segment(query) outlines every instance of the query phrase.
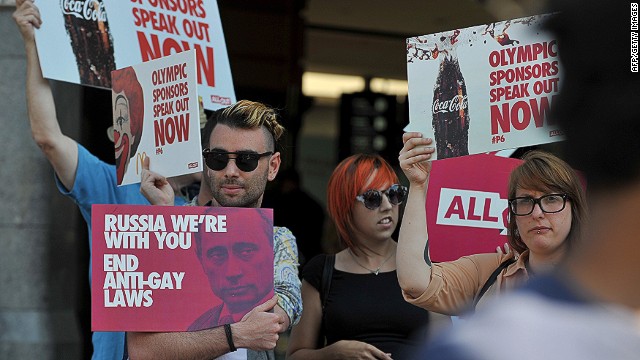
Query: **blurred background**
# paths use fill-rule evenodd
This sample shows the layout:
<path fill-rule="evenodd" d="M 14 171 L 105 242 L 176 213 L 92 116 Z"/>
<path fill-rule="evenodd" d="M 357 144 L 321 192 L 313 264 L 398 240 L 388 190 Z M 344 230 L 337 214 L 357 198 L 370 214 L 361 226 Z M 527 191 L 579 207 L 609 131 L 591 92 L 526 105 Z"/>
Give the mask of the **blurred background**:
<path fill-rule="evenodd" d="M 526 0 L 271 0 L 218 0 L 237 98 L 263 102 L 279 109 L 288 132 L 282 145 L 283 163 L 279 180 L 270 185 L 264 206 L 275 207 L 275 224 L 289 226 L 297 236 L 304 261 L 318 252 L 333 252 L 339 246 L 324 214 L 326 184 L 333 168 L 344 157 L 357 152 L 377 152 L 396 165 L 403 127 L 408 123 L 405 39 L 411 37 L 537 14 L 544 12 L 544 1 Z M 30 137 L 25 96 L 25 62 L 22 40 L 11 17 L 15 6 L 13 0 L 0 0 L 0 125 L 1 204 L 0 209 L 0 359 L 89 359 L 91 353 L 88 269 L 89 251 L 86 226 L 75 205 L 56 191 L 51 167 Z M 77 140 L 103 160 L 113 163 L 113 146 L 105 134 L 111 123 L 111 92 L 59 82 L 53 82 L 59 121 L 64 132 Z M 277 353 L 281 358 L 287 341 L 284 336 Z"/>

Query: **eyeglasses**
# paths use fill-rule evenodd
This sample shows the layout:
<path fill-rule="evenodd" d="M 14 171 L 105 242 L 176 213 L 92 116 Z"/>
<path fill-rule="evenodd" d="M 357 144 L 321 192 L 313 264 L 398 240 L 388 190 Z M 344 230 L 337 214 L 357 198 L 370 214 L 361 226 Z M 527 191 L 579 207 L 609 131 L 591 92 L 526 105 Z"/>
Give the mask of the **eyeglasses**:
<path fill-rule="evenodd" d="M 407 187 L 397 184 L 393 184 L 386 190 L 382 191 L 371 189 L 367 191 L 360 195 L 356 196 L 356 200 L 362 202 L 367 209 L 374 210 L 381 206 L 382 200 L 382 194 L 385 194 L 392 205 L 398 205 L 405 201 L 407 197 L 408 191 Z"/>
<path fill-rule="evenodd" d="M 536 204 L 538 204 L 542 212 L 547 213 L 556 213 L 561 211 L 565 208 L 568 195 L 566 194 L 548 194 L 538 198 L 526 197 L 518 197 L 508 200 L 510 211 L 517 216 L 525 216 L 532 213 Z"/>
<path fill-rule="evenodd" d="M 274 154 L 271 151 L 263 153 L 239 152 L 228 152 L 206 149 L 202 153 L 206 164 L 209 168 L 215 171 L 220 171 L 225 169 L 230 159 L 234 159 L 237 168 L 244 172 L 252 172 L 257 168 L 259 160 L 263 157 Z M 229 155 L 235 155 L 235 158 L 230 158 Z"/>

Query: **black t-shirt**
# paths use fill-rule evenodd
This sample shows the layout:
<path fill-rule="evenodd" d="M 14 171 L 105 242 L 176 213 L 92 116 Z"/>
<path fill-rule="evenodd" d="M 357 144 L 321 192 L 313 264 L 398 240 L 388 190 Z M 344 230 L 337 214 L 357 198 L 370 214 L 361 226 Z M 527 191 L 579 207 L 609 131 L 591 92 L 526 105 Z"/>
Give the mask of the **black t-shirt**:
<path fill-rule="evenodd" d="M 368 343 L 387 353 L 391 353 L 394 359 L 410 359 L 415 350 L 426 340 L 426 328 L 429 322 L 429 312 L 406 302 L 402 297 L 396 271 L 374 274 L 357 274 L 340 271 L 334 268 L 328 297 L 325 308 L 324 332 L 327 338 L 327 345 L 342 340 L 356 340 Z M 303 270 L 302 277 L 320 292 L 320 285 L 326 255 L 318 255 L 309 261 Z"/>

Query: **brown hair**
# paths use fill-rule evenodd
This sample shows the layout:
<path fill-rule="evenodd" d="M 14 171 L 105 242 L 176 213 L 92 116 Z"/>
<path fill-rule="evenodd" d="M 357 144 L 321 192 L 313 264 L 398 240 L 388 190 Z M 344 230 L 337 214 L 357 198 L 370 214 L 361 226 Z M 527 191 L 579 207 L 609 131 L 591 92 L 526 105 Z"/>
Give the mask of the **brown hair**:
<path fill-rule="evenodd" d="M 587 215 L 587 207 L 584 187 L 575 171 L 564 161 L 550 153 L 535 150 L 527 153 L 523 156 L 524 163 L 513 170 L 510 176 L 508 198 L 512 199 L 516 197 L 516 190 L 521 189 L 567 194 L 567 198 L 572 210 L 571 228 L 565 241 L 570 249 L 579 238 L 582 227 Z M 516 221 L 516 216 L 510 213 L 508 228 L 509 232 L 508 241 L 510 246 L 520 253 L 528 249 L 522 240 L 517 230 Z"/>
<path fill-rule="evenodd" d="M 354 228 L 353 217 L 353 211 L 356 201 L 356 197 L 369 189 L 377 189 L 385 185 L 390 185 L 398 182 L 398 177 L 388 163 L 380 155 L 366 154 L 356 154 L 345 159 L 337 165 L 328 182 L 327 195 L 327 206 L 329 214 L 336 226 L 339 238 L 348 248 L 357 253 L 361 249 L 360 244 L 355 243 L 353 237 Z M 375 177 L 367 184 L 370 178 L 375 172 Z"/>

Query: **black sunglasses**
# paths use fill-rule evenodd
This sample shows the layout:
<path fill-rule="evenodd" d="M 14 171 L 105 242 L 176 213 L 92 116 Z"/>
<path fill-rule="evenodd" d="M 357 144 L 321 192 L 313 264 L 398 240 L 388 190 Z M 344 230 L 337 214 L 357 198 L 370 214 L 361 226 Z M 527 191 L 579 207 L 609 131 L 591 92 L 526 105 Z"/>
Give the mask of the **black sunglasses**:
<path fill-rule="evenodd" d="M 408 193 L 407 187 L 397 184 L 393 184 L 386 190 L 382 191 L 371 189 L 367 191 L 360 195 L 356 196 L 356 200 L 361 201 L 367 209 L 374 210 L 381 206 L 382 200 L 382 194 L 385 194 L 392 205 L 398 205 L 405 201 L 407 197 Z"/>
<path fill-rule="evenodd" d="M 262 158 L 273 154 L 271 151 L 263 153 L 239 152 L 226 152 L 215 150 L 205 149 L 202 154 L 206 164 L 209 168 L 215 171 L 220 171 L 225 169 L 230 159 L 233 159 L 237 168 L 244 172 L 249 172 L 253 171 L 257 168 L 259 160 Z M 235 158 L 230 158 L 229 155 L 235 155 Z"/>

